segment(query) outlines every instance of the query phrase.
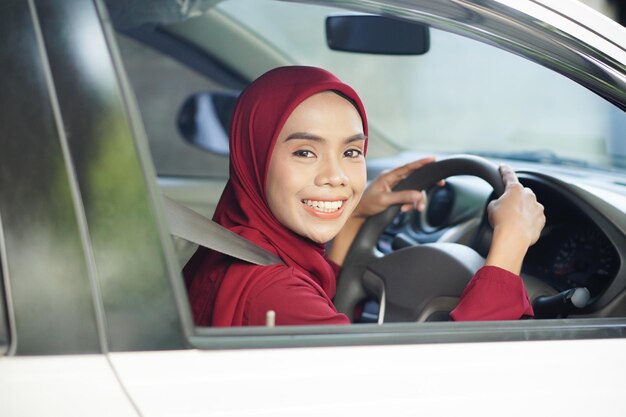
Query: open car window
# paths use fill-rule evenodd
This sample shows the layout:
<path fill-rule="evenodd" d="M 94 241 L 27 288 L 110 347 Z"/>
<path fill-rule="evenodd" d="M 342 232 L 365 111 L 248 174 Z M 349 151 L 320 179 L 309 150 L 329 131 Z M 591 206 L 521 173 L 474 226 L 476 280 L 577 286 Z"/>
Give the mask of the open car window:
<path fill-rule="evenodd" d="M 334 8 L 265 1 L 230 0 L 221 2 L 198 17 L 157 27 L 158 35 L 203 52 L 206 60 L 222 64 L 219 72 L 192 63 L 188 56 L 174 56 L 172 49 L 150 39 L 150 35 L 129 31 L 116 34 L 123 60 L 141 113 L 162 192 L 209 216 L 221 193 L 227 174 L 227 157 L 190 144 L 179 129 L 177 117 L 190 95 L 217 92 L 234 92 L 271 67 L 289 64 L 315 65 L 327 68 L 355 87 L 364 98 L 372 129 L 370 153 L 370 176 L 389 168 L 389 164 L 424 154 L 473 153 L 492 157 L 528 162 L 539 168 L 558 165 L 596 167 L 608 172 L 623 169 L 626 150 L 621 140 L 626 127 L 626 113 L 596 94 L 556 72 L 496 47 L 431 27 L 431 49 L 426 55 L 403 57 L 362 55 L 332 51 L 325 44 L 323 28 L 326 15 L 348 12 Z M 500 340 L 504 337 L 517 340 L 529 329 L 535 329 L 539 339 L 558 329 L 565 338 L 569 330 L 582 328 L 575 318 L 566 323 L 527 322 L 510 324 L 433 324 L 419 328 L 412 324 L 386 324 L 384 329 L 366 325 L 347 328 L 297 328 L 273 330 L 278 335 L 304 335 L 294 345 L 322 344 L 336 336 L 351 335 L 340 343 L 353 343 L 357 340 L 372 340 L 368 333 L 395 333 L 389 340 L 416 340 L 409 333 L 425 331 L 423 340 Z M 595 207 L 578 207 L 579 201 L 569 193 L 552 195 L 549 185 L 543 195 L 554 201 L 568 201 L 568 206 L 551 205 L 552 213 L 567 212 L 550 226 L 551 242 L 531 255 L 535 262 L 526 272 L 542 276 L 548 284 L 559 283 L 551 290 L 559 292 L 571 277 L 558 277 L 559 269 L 545 260 L 545 252 L 558 256 L 558 250 L 568 249 L 567 260 L 577 257 L 571 245 L 586 245 L 599 230 L 596 226 L 586 229 L 589 224 L 605 222 L 591 214 Z M 268 329 L 218 329 L 199 328 L 192 342 L 199 347 L 235 346 L 243 340 L 239 336 L 263 336 Z M 602 245 L 608 244 L 611 259 L 598 267 L 610 266 L 610 277 L 594 295 L 599 297 L 617 275 L 622 281 L 621 252 L 613 252 L 621 241 L 612 224 L 600 227 Z M 406 227 L 411 239 L 437 239 L 446 233 L 422 233 L 419 216 L 398 218 L 398 226 Z M 566 232 L 582 212 L 587 234 L 581 241 Z M 619 307 L 588 315 L 586 321 L 621 315 Z M 178 241 L 180 267 L 194 249 Z M 483 206 L 469 207 L 475 217 L 463 219 L 468 228 L 480 217 Z M 243 83 L 235 85 L 217 76 L 224 70 Z M 523 179 L 540 190 L 545 184 L 537 176 Z M 487 199 L 489 191 L 471 184 L 479 198 Z M 454 229 L 460 242 L 469 243 L 469 237 Z M 261 338 L 249 343 L 262 346 Z M 224 49 L 226 43 L 238 46 Z"/>

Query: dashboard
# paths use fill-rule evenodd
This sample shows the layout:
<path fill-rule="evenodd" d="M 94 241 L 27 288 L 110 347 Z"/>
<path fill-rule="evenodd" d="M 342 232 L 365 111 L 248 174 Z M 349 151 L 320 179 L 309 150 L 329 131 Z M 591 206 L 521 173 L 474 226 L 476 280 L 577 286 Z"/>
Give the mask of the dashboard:
<path fill-rule="evenodd" d="M 528 173 L 520 175 L 520 180 L 524 186 L 531 188 L 545 209 L 546 225 L 538 242 L 529 249 L 522 268 L 522 276 L 537 280 L 558 292 L 583 286 L 589 290 L 591 299 L 586 312 L 592 312 L 605 306 L 609 301 L 626 288 L 626 277 L 621 272 L 625 238 L 623 231 L 609 220 L 598 206 L 592 194 L 588 196 L 581 192 L 572 192 L 573 188 L 567 184 L 546 175 Z M 472 177 L 452 177 L 447 180 L 445 187 L 437 187 L 428 191 L 429 200 L 424 213 L 401 213 L 387 228 L 379 241 L 378 249 L 385 254 L 409 245 L 444 241 L 452 241 L 470 246 L 483 256 L 487 255 L 491 239 L 491 229 L 487 223 L 485 213 L 486 204 L 492 197 L 490 187 L 480 179 Z M 626 216 L 621 212 L 622 219 Z"/>
<path fill-rule="evenodd" d="M 568 223 L 560 222 L 554 226 L 551 226 L 538 243 L 529 249 L 524 265 L 523 272 L 536 277 L 549 284 L 559 291 L 577 287 L 587 287 L 592 297 L 599 295 L 612 281 L 615 277 L 620 265 L 618 253 L 603 233 L 591 223 Z"/>
<path fill-rule="evenodd" d="M 601 218 L 600 213 L 585 213 L 590 211 L 589 204 L 583 200 L 565 194 L 551 183 L 531 177 L 521 179 L 524 185 L 533 189 L 539 201 L 545 206 L 546 225 L 538 242 L 529 249 L 523 267 L 523 273 L 536 277 L 560 291 L 583 286 L 589 290 L 592 300 L 604 292 L 615 279 L 621 263 L 617 248 L 611 241 L 605 228 L 609 227 Z"/>

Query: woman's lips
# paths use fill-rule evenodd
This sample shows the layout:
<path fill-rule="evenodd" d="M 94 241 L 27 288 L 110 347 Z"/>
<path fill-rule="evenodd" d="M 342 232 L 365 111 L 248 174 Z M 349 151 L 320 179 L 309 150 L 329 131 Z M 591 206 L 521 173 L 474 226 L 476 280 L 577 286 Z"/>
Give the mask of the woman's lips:
<path fill-rule="evenodd" d="M 345 200 L 323 200 L 305 199 L 301 201 L 305 209 L 313 216 L 324 219 L 334 219 L 340 217 L 344 210 L 345 206 Z"/>

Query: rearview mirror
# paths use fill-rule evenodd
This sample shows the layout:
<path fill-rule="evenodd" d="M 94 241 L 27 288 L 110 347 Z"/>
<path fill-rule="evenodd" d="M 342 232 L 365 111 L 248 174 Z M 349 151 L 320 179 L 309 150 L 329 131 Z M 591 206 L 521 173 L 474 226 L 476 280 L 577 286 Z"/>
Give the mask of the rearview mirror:
<path fill-rule="evenodd" d="M 428 52 L 430 44 L 429 29 L 427 25 L 416 22 L 411 22 L 373 15 L 335 15 L 326 17 L 326 34 L 328 47 L 333 50 L 374 54 L 403 55 L 420 55 Z"/>

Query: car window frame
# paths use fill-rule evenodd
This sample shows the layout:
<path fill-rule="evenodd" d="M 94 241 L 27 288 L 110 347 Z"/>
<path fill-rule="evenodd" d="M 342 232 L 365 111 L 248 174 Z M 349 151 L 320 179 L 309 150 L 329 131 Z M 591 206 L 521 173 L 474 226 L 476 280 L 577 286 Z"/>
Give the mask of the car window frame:
<path fill-rule="evenodd" d="M 602 339 L 626 337 L 626 318 L 577 318 L 571 319 L 529 320 L 476 322 L 449 322 L 368 324 L 305 326 L 217 328 L 197 327 L 189 340 L 193 347 L 203 350 L 279 348 L 324 347 L 420 344 L 515 342 L 529 341 Z"/>
<path fill-rule="evenodd" d="M 6 289 L 8 286 L 8 280 L 4 278 L 7 276 L 6 266 L 6 251 L 3 228 L 2 218 L 2 214 L 0 211 L 0 356 L 10 354 L 11 348 L 11 336 L 13 332 L 11 330 L 13 321 L 10 315 L 10 308 L 11 302 L 8 291 Z"/>

